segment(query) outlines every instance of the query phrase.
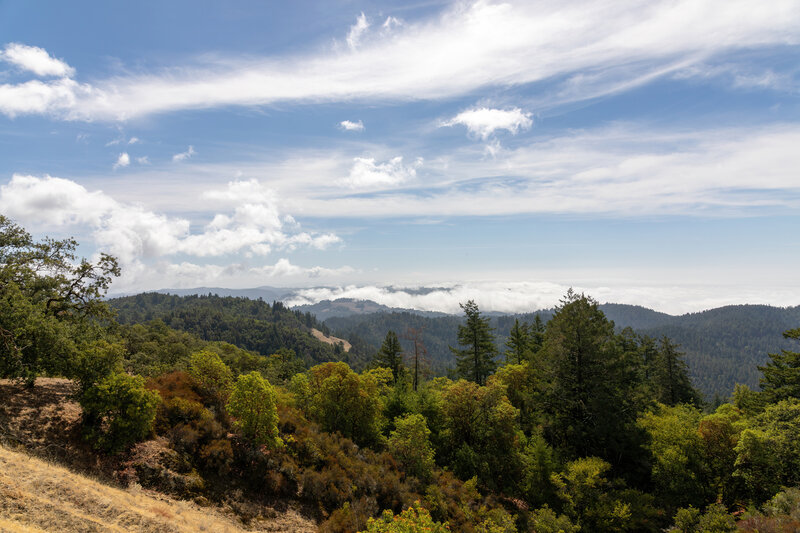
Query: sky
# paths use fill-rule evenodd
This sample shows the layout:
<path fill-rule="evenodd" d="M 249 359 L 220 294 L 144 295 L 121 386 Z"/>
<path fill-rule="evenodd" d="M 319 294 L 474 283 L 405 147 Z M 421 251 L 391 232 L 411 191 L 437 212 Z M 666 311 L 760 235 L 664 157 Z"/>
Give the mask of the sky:
<path fill-rule="evenodd" d="M 39 238 L 75 236 L 85 257 L 109 253 L 119 258 L 123 273 L 110 292 L 127 293 L 171 287 L 297 287 L 297 304 L 338 297 L 369 298 L 388 305 L 458 312 L 458 303 L 473 298 L 484 310 L 522 312 L 554 306 L 570 286 L 601 301 L 638 304 L 670 313 L 692 312 L 728 304 L 800 305 L 800 210 L 800 0 L 772 0 L 756 6 L 750 0 L 441 1 L 148 2 L 36 2 L 0 0 L 0 211 Z"/>

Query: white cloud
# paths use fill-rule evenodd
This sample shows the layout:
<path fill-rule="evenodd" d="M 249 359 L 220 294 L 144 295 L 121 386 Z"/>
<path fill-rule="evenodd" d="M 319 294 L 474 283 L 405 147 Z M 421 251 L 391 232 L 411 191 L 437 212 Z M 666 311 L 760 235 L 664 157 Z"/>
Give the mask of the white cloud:
<path fill-rule="evenodd" d="M 357 19 L 356 23 L 349 30 L 346 40 L 350 49 L 355 50 L 358 46 L 361 38 L 368 29 L 370 25 L 366 18 L 365 14 L 362 12 Z"/>
<path fill-rule="evenodd" d="M 130 165 L 130 157 L 127 151 L 119 154 L 118 158 L 113 167 L 116 171 L 117 168 L 126 167 Z"/>
<path fill-rule="evenodd" d="M 188 159 L 192 157 L 196 152 L 191 144 L 186 151 L 173 155 L 172 160 L 175 162 L 180 162 Z"/>
<path fill-rule="evenodd" d="M 202 231 L 194 231 L 189 220 L 157 213 L 141 205 L 119 202 L 101 191 L 91 191 L 70 180 L 48 176 L 41 177 L 14 175 L 9 183 L 0 187 L 0 211 L 19 222 L 47 230 L 72 228 L 88 230 L 97 248 L 118 257 L 125 271 L 126 283 L 137 283 L 137 276 L 149 275 L 156 266 L 153 262 L 178 254 L 200 257 L 216 257 L 240 254 L 249 257 L 266 255 L 275 250 L 292 250 L 299 247 L 323 249 L 342 241 L 334 234 L 302 231 L 292 217 L 281 216 L 275 194 L 256 182 L 231 182 L 225 190 L 209 192 L 209 197 L 221 199 L 230 205 L 246 191 L 256 192 L 243 205 L 236 205 L 231 214 L 218 213 Z"/>
<path fill-rule="evenodd" d="M 441 127 L 447 127 L 458 125 L 465 125 L 469 132 L 485 140 L 497 130 L 505 130 L 514 135 L 521 131 L 528 130 L 532 125 L 531 113 L 523 112 L 519 107 L 506 110 L 481 107 L 467 110 L 460 113 L 448 121 L 442 122 Z"/>
<path fill-rule="evenodd" d="M 438 283 L 426 291 L 417 286 L 407 288 L 372 285 L 353 285 L 300 289 L 284 303 L 291 306 L 316 303 L 323 300 L 334 300 L 338 298 L 350 298 L 358 300 L 369 300 L 391 307 L 462 314 L 459 304 L 474 299 L 483 312 L 525 313 L 552 308 L 557 305 L 571 286 L 576 292 L 587 294 L 602 303 L 608 302 L 641 305 L 663 312 L 674 314 L 694 312 L 726 305 L 740 304 L 744 301 L 783 306 L 793 306 L 800 296 L 800 290 L 787 290 L 786 286 L 773 288 L 732 286 L 711 283 L 700 286 L 682 285 L 643 285 L 632 282 L 610 286 L 601 282 L 584 283 L 579 286 L 551 282 L 538 281 L 534 282 L 488 282 Z"/>
<path fill-rule="evenodd" d="M 363 131 L 365 128 L 361 120 L 354 122 L 349 120 L 345 120 L 340 123 L 340 128 L 345 131 Z"/>
<path fill-rule="evenodd" d="M 137 163 L 141 165 L 149 165 L 150 161 L 148 156 L 142 156 L 136 158 Z"/>
<path fill-rule="evenodd" d="M 392 29 L 403 25 L 403 22 L 397 18 L 393 16 L 388 16 L 382 25 L 382 28 L 387 31 L 392 30 Z"/>
<path fill-rule="evenodd" d="M 59 115 L 68 114 L 78 106 L 80 100 L 86 101 L 90 100 L 95 92 L 89 85 L 81 85 L 71 79 L 63 78 L 56 80 L 45 82 L 34 80 L 18 84 L 0 84 L 0 111 L 12 118 L 20 114 L 55 114 Z"/>
<path fill-rule="evenodd" d="M 416 176 L 416 169 L 423 165 L 422 159 L 418 158 L 413 165 L 403 165 L 403 156 L 398 156 L 382 163 L 376 163 L 375 158 L 365 158 L 359 157 L 355 158 L 348 177 L 339 180 L 339 184 L 353 188 L 383 186 L 396 186 Z"/>
<path fill-rule="evenodd" d="M 128 140 L 128 144 L 135 144 L 141 141 L 136 137 L 134 137 L 136 136 L 132 137 Z"/>
<path fill-rule="evenodd" d="M 455 4 L 435 18 L 405 24 L 384 37 L 361 42 L 369 22 L 361 15 L 348 36 L 350 53 L 327 49 L 315 53 L 250 60 L 231 57 L 180 65 L 162 72 L 100 79 L 90 86 L 64 79 L 45 84 L 0 85 L 0 111 L 11 116 L 22 113 L 48 113 L 68 119 L 97 120 L 123 120 L 154 113 L 235 105 L 258 106 L 284 101 L 337 101 L 359 99 L 439 99 L 466 94 L 491 85 L 505 87 L 549 80 L 556 80 L 555 98 L 560 104 L 625 90 L 694 65 L 707 64 L 743 49 L 763 49 L 800 44 L 800 13 L 795 0 L 772 0 L 753 10 L 750 0 L 656 0 L 652 2 L 579 0 L 567 3 L 527 2 Z"/>
<path fill-rule="evenodd" d="M 73 68 L 63 61 L 50 56 L 47 51 L 41 48 L 17 43 L 9 43 L 0 54 L 0 59 L 39 76 L 46 76 L 69 77 L 73 76 L 75 72 Z"/>

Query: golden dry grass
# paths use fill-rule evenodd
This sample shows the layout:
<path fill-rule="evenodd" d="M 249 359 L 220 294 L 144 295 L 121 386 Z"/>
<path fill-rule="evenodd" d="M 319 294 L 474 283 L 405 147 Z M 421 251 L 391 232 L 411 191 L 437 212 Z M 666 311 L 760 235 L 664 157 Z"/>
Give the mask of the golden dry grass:
<path fill-rule="evenodd" d="M 176 500 L 136 487 L 126 490 L 115 488 L 76 474 L 64 468 L 4 447 L 0 447 L 0 532 L 166 532 L 312 531 L 317 530 L 314 524 L 293 511 L 272 519 L 256 520 L 252 529 L 246 529 L 243 525 L 213 509 L 200 507 L 190 502 Z"/>
<path fill-rule="evenodd" d="M 338 338 L 333 336 L 329 336 L 325 335 L 322 331 L 312 328 L 312 333 L 314 337 L 323 342 L 333 345 L 341 343 L 343 344 L 343 349 L 348 353 L 352 347 L 351 343 L 346 340 Z"/>

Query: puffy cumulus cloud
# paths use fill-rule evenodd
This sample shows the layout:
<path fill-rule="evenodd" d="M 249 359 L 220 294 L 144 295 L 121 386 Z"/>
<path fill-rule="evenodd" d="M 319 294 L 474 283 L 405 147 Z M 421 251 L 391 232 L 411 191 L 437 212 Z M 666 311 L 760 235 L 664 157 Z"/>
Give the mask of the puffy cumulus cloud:
<path fill-rule="evenodd" d="M 143 206 L 119 202 L 101 191 L 91 191 L 70 180 L 48 176 L 41 177 L 14 175 L 8 184 L 0 187 L 0 211 L 23 224 L 31 224 L 44 229 L 87 228 L 97 248 L 117 256 L 121 262 L 128 278 L 135 278 L 141 273 L 149 272 L 155 261 L 179 254 L 197 257 L 218 257 L 239 254 L 249 257 L 266 255 L 277 249 L 290 250 L 300 247 L 323 249 L 342 241 L 334 234 L 302 231 L 294 218 L 280 214 L 275 195 L 256 182 L 231 182 L 225 190 L 209 192 L 209 197 L 226 198 L 230 203 L 247 190 L 258 190 L 245 204 L 235 205 L 232 213 L 219 213 L 200 231 L 193 231 L 189 220 L 157 213 Z"/>
<path fill-rule="evenodd" d="M 175 162 L 180 162 L 188 159 L 192 157 L 196 152 L 191 144 L 186 151 L 173 155 L 172 160 Z"/>
<path fill-rule="evenodd" d="M 130 165 L 130 155 L 126 152 L 122 152 L 124 153 L 120 153 L 113 167 L 115 169 L 123 167 L 126 167 Z"/>
<path fill-rule="evenodd" d="M 47 175 L 41 177 L 15 174 L 7 185 L 0 186 L 0 212 L 15 220 L 53 227 L 82 224 L 93 226 L 100 226 L 104 217 L 118 205 L 115 201 L 100 191 L 91 192 L 73 181 Z"/>
<path fill-rule="evenodd" d="M 62 60 L 53 57 L 45 50 L 39 47 L 33 46 L 29 46 L 19 43 L 9 43 L 0 54 L 0 59 L 16 66 L 21 69 L 32 72 L 38 76 L 46 76 L 69 77 L 74 76 L 75 70 Z"/>
<path fill-rule="evenodd" d="M 352 25 L 347 35 L 346 40 L 348 45 L 351 50 L 355 50 L 358 46 L 362 37 L 368 29 L 370 25 L 363 11 L 357 18 L 356 23 Z"/>
<path fill-rule="evenodd" d="M 365 128 L 361 120 L 355 122 L 348 120 L 343 120 L 339 125 L 341 130 L 348 131 L 363 131 Z"/>
<path fill-rule="evenodd" d="M 374 158 L 364 158 L 360 157 L 354 158 L 354 163 L 348 176 L 338 181 L 339 184 L 353 188 L 384 186 L 393 186 L 398 185 L 416 176 L 416 170 L 424 164 L 422 158 L 417 158 L 412 165 L 403 165 L 403 156 L 396 156 L 388 161 L 378 164 Z"/>
<path fill-rule="evenodd" d="M 209 61 L 201 59 L 158 72 L 117 76 L 97 80 L 90 86 L 81 86 L 64 78 L 54 85 L 0 85 L 0 110 L 5 113 L 48 113 L 68 119 L 97 120 L 123 120 L 156 113 L 234 105 L 259 106 L 278 102 L 435 99 L 451 98 L 493 86 L 503 87 L 554 80 L 560 103 L 585 100 L 603 94 L 621 92 L 697 64 L 712 65 L 741 50 L 766 50 L 800 44 L 800 13 L 795 0 L 772 0 L 753 10 L 751 0 L 577 0 L 570 3 L 515 1 L 498 4 L 482 0 L 470 3 L 456 2 L 442 12 L 425 19 L 407 23 L 366 42 L 363 38 L 370 25 L 363 12 L 348 33 L 349 54 L 329 49 L 309 53 L 244 60 L 234 56 Z"/>
<path fill-rule="evenodd" d="M 442 123 L 441 126 L 446 127 L 461 125 L 466 126 L 469 132 L 485 140 L 497 130 L 505 130 L 513 135 L 530 128 L 533 123 L 530 113 L 523 112 L 519 107 L 505 110 L 481 107 L 467 110 L 460 113 L 451 119 Z"/>
<path fill-rule="evenodd" d="M 0 84 L 0 112 L 12 118 L 18 115 L 31 114 L 63 114 L 76 107 L 80 98 L 90 97 L 94 90 L 89 86 L 80 84 L 71 79 L 63 78 L 57 80 L 45 82 L 34 80 L 18 84 Z"/>

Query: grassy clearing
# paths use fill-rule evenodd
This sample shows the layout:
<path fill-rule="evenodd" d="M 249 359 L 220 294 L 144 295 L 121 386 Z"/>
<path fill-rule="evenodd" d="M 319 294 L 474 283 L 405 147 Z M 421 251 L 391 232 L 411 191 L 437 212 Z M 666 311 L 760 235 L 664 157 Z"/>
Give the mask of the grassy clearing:
<path fill-rule="evenodd" d="M 57 531 L 61 533 L 76 532 L 189 532 L 203 531 L 224 532 L 253 531 L 316 531 L 314 524 L 291 512 L 264 523 L 260 521 L 252 530 L 213 509 L 200 507 L 190 502 L 174 500 L 154 492 L 143 490 L 135 486 L 127 490 L 112 487 L 74 473 L 67 469 L 4 447 L 0 447 L 0 531 L 18 532 Z"/>

